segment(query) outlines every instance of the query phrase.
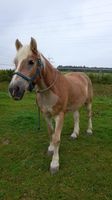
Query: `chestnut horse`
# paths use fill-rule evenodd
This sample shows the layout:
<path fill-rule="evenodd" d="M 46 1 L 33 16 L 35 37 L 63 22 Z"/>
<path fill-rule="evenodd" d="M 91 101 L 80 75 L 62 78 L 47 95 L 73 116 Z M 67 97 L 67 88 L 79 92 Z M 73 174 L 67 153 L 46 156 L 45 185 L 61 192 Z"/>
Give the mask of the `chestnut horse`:
<path fill-rule="evenodd" d="M 36 40 L 33 38 L 31 38 L 30 45 L 23 46 L 21 42 L 17 39 L 15 45 L 17 50 L 17 54 L 14 60 L 16 68 L 15 73 L 14 71 L 13 77 L 9 86 L 9 91 L 14 100 L 21 100 L 26 90 L 30 90 L 30 91 L 34 88 L 36 92 L 36 100 L 41 110 L 45 117 L 48 126 L 48 130 L 50 138 L 50 144 L 48 148 L 48 153 L 52 155 L 52 160 L 50 166 L 51 173 L 55 173 L 59 168 L 59 152 L 60 138 L 62 130 L 65 113 L 69 112 L 69 111 L 73 112 L 74 122 L 74 129 L 71 135 L 73 139 L 77 138 L 79 134 L 79 108 L 85 104 L 88 112 L 88 124 L 87 133 L 92 135 L 92 121 L 91 117 L 92 109 L 92 98 L 93 94 L 92 89 L 92 84 L 88 76 L 83 73 L 76 72 L 66 74 L 64 75 L 54 68 L 50 62 L 38 51 L 37 46 Z M 52 122 L 53 118 L 55 122 L 55 130 L 53 127 Z"/>

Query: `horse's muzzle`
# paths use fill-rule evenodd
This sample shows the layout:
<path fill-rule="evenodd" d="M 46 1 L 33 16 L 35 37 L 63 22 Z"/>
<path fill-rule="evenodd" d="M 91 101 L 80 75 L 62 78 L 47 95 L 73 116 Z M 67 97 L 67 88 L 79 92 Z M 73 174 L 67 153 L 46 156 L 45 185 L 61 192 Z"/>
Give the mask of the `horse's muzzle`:
<path fill-rule="evenodd" d="M 19 86 L 20 85 L 16 85 L 10 84 L 9 87 L 9 92 L 13 99 L 16 100 L 21 100 L 24 94 L 25 90 L 24 88 Z"/>

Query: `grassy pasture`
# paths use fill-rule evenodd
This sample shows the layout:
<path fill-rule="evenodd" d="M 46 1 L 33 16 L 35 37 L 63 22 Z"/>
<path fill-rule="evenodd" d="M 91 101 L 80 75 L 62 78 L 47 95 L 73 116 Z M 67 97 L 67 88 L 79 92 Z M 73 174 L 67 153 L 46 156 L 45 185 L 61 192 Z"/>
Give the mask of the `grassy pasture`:
<path fill-rule="evenodd" d="M 71 114 L 68 114 L 65 119 L 62 135 L 60 150 L 60 171 L 54 176 L 49 173 L 49 166 L 51 158 L 47 156 L 47 149 L 49 142 L 47 133 L 46 124 L 42 116 L 41 117 L 41 130 L 37 131 L 37 112 L 34 93 L 26 94 L 23 100 L 19 102 L 16 102 L 9 98 L 7 91 L 7 82 L 0 83 L 0 200 L 72 200 L 112 200 L 112 85 L 102 84 L 94 84 L 93 118 L 94 136 L 87 136 L 85 132 L 87 125 L 86 110 L 81 108 L 80 131 L 80 138 L 73 142 L 70 138 L 70 134 L 73 128 L 73 119 Z"/>

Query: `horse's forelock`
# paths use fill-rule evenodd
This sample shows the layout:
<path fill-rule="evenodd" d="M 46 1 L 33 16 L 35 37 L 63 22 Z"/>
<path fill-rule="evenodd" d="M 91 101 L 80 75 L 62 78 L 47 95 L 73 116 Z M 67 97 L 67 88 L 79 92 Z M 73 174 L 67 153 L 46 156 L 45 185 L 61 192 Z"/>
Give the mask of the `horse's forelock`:
<path fill-rule="evenodd" d="M 33 55 L 32 54 L 32 52 L 29 45 L 25 45 L 27 46 L 24 46 L 20 49 L 19 50 L 16 55 L 16 60 L 17 58 L 18 62 L 20 62 L 25 59 L 29 56 Z"/>

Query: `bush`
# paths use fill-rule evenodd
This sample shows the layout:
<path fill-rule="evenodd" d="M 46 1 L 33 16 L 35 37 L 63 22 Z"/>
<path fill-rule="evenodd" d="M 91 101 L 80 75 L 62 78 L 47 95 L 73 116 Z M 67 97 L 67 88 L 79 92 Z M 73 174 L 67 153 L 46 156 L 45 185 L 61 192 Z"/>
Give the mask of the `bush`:
<path fill-rule="evenodd" d="M 12 77 L 12 75 L 14 71 L 10 69 L 8 70 L 0 70 L 0 82 L 6 81 L 10 81 Z"/>
<path fill-rule="evenodd" d="M 112 73 L 104 73 L 100 72 L 96 73 L 92 72 L 94 73 L 87 73 L 93 83 L 99 83 L 108 84 L 112 84 Z"/>

